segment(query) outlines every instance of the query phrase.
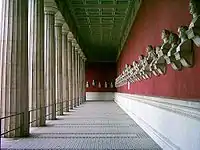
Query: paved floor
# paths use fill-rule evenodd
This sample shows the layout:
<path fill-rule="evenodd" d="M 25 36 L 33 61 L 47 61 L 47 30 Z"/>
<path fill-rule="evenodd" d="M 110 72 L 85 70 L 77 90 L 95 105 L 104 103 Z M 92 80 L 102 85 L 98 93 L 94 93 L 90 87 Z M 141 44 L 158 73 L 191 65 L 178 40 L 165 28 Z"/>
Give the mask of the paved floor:
<path fill-rule="evenodd" d="M 69 113 L 62 116 L 58 117 L 58 120 L 52 121 L 47 121 L 47 127 L 35 128 L 31 128 L 31 135 L 29 138 L 11 139 L 2 139 L 2 149 L 61 149 L 80 150 L 111 149 L 127 149 L 134 150 L 132 149 L 143 150 L 159 150 L 161 149 L 140 127 L 127 115 L 114 102 L 88 102 L 73 110 Z"/>

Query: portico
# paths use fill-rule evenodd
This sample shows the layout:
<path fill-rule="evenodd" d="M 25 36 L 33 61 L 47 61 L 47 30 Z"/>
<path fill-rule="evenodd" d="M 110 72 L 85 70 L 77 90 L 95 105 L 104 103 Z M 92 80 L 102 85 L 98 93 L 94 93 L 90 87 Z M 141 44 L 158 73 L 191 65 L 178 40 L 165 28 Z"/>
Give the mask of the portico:
<path fill-rule="evenodd" d="M 200 95 L 199 91 L 200 85 L 199 75 L 200 65 L 200 0 L 153 0 L 149 1 L 139 0 L 0 0 L 0 113 L 1 148 L 37 149 L 48 148 L 57 149 L 62 148 L 67 149 L 153 149 L 200 150 L 200 127 Z M 16 138 L 20 141 L 15 142 L 12 138 Z"/>

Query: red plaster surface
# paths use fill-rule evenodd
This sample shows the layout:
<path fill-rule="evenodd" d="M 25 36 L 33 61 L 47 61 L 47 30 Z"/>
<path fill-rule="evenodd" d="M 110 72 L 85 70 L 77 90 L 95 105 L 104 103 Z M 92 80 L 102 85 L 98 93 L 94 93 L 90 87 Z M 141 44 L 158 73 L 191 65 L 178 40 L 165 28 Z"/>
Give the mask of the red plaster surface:
<path fill-rule="evenodd" d="M 86 81 L 88 81 L 90 85 L 90 87 L 88 88 L 86 88 L 86 92 L 115 92 L 116 90 L 116 88 L 110 88 L 110 82 L 112 81 L 114 86 L 114 81 L 116 77 L 116 63 L 88 63 L 86 67 Z M 92 86 L 92 80 L 94 80 L 98 81 L 96 86 Z M 106 80 L 109 84 L 108 88 L 106 88 L 104 87 L 104 83 Z M 99 80 L 101 83 L 101 88 L 98 88 L 98 84 Z"/>
<path fill-rule="evenodd" d="M 139 11 L 130 33 L 128 39 L 118 60 L 117 65 L 118 70 L 118 74 L 120 74 L 126 63 L 131 64 L 133 60 L 138 60 L 138 56 L 141 54 L 145 54 L 145 50 L 146 46 L 150 44 L 154 46 L 161 45 L 162 42 L 160 37 L 162 29 L 166 29 L 165 28 L 177 33 L 177 28 L 182 25 L 189 25 L 192 18 L 189 13 L 189 0 L 144 0 Z M 180 72 L 173 70 L 170 65 L 167 68 L 167 74 L 163 76 L 157 77 L 154 76 L 153 78 L 132 84 L 129 91 L 126 86 L 117 89 L 118 92 L 154 96 L 181 98 L 188 100 L 196 100 L 200 101 L 200 48 L 195 48 L 195 66 L 192 68 L 185 68 Z"/>

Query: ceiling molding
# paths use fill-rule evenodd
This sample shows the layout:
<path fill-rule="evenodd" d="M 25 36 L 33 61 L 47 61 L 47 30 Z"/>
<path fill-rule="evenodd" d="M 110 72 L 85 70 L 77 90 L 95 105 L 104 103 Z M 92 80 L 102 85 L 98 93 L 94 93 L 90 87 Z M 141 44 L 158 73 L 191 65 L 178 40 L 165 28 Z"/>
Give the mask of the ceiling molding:
<path fill-rule="evenodd" d="M 58 8 L 62 14 L 65 20 L 68 25 L 70 30 L 73 34 L 73 35 L 76 39 L 80 46 L 83 52 L 85 53 L 86 49 L 84 44 L 81 39 L 81 35 L 79 35 L 79 33 L 77 31 L 77 27 L 73 18 L 68 8 L 66 1 L 60 0 L 55 0 L 56 4 L 57 4 Z"/>
<path fill-rule="evenodd" d="M 110 61 L 116 60 L 119 46 L 123 45 L 121 41 L 125 42 L 125 38 L 128 33 L 127 28 L 130 28 L 130 22 L 134 15 L 131 14 L 135 12 L 135 5 L 140 0 L 56 0 L 57 3 L 72 32 L 83 50 L 89 61 L 90 60 L 94 60 L 94 58 L 98 60 L 107 61 L 112 60 Z"/>
<path fill-rule="evenodd" d="M 142 0 L 135 0 L 134 3 L 135 3 L 134 6 L 136 7 L 132 8 L 132 10 L 130 12 L 129 19 L 127 21 L 127 26 L 125 30 L 124 29 L 124 34 L 121 40 L 121 43 L 120 43 L 117 56 L 116 61 L 118 61 L 120 55 L 123 49 L 126 42 L 132 26 L 134 22 L 138 12 L 142 3 Z"/>

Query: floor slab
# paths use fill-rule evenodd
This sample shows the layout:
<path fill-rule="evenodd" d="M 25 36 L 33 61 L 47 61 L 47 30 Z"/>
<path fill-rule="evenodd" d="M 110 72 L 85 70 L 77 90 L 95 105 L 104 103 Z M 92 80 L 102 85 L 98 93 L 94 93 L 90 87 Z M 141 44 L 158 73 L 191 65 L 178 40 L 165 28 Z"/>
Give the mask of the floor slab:
<path fill-rule="evenodd" d="M 47 127 L 31 128 L 31 133 L 30 137 L 26 138 L 7 139 L 3 138 L 2 141 L 2 149 L 58 149 L 81 150 L 92 150 L 99 149 L 97 150 L 111 149 L 115 149 L 132 150 L 136 149 L 149 150 L 160 150 L 161 148 L 139 127 L 118 105 L 114 102 L 103 102 L 97 101 L 99 102 L 88 102 L 73 110 L 63 116 L 59 116 L 57 120 L 51 121 L 47 121 Z"/>

